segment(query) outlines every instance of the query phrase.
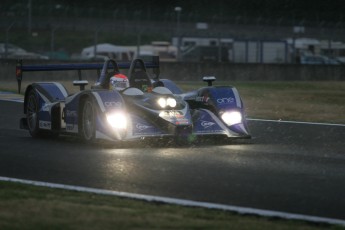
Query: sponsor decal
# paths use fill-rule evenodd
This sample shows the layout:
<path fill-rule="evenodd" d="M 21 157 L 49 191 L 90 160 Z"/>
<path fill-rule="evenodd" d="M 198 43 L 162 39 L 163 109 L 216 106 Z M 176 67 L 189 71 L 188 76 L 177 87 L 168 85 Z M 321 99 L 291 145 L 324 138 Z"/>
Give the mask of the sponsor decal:
<path fill-rule="evenodd" d="M 67 117 L 77 117 L 77 112 L 75 111 L 67 110 L 66 113 Z"/>
<path fill-rule="evenodd" d="M 144 125 L 146 124 L 137 123 L 135 127 L 139 130 L 142 131 L 147 129 L 152 128 L 152 126 Z"/>
<path fill-rule="evenodd" d="M 47 121 L 39 121 L 39 128 L 44 129 L 51 129 L 51 122 Z"/>
<path fill-rule="evenodd" d="M 50 108 L 51 104 L 49 103 L 44 103 L 42 106 L 41 111 L 49 112 L 50 110 Z"/>
<path fill-rule="evenodd" d="M 189 120 L 187 119 L 176 119 L 178 120 L 174 123 L 177 125 L 185 125 L 189 124 Z"/>
<path fill-rule="evenodd" d="M 208 102 L 210 98 L 206 96 L 201 96 L 203 97 L 196 97 L 196 99 L 195 100 L 199 102 L 202 102 L 207 103 Z"/>
<path fill-rule="evenodd" d="M 229 98 L 218 98 L 217 101 L 218 104 L 230 104 L 235 102 L 235 99 L 231 97 L 227 97 Z"/>
<path fill-rule="evenodd" d="M 165 111 L 161 113 L 162 116 L 166 117 L 175 118 L 173 117 L 178 118 L 184 118 L 184 116 L 182 112 L 180 111 Z"/>
<path fill-rule="evenodd" d="M 206 129 L 216 124 L 213 122 L 207 121 L 203 121 L 202 120 L 201 125 L 204 129 Z"/>
<path fill-rule="evenodd" d="M 104 106 L 107 107 L 114 107 L 118 108 L 122 106 L 122 102 L 104 102 Z"/>
<path fill-rule="evenodd" d="M 67 124 L 66 127 L 66 131 L 69 132 L 78 132 L 78 126 L 74 124 Z"/>

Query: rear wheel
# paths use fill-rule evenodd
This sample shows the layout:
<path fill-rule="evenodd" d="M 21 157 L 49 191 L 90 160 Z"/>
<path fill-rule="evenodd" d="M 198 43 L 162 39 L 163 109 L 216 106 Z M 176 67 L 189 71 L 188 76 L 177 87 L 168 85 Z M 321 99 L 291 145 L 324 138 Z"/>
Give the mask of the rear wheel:
<path fill-rule="evenodd" d="M 30 135 L 33 137 L 41 137 L 42 135 L 42 130 L 39 129 L 38 112 L 39 111 L 38 98 L 34 89 L 31 89 L 28 95 L 28 99 L 26 109 L 26 115 L 27 123 Z"/>
<path fill-rule="evenodd" d="M 84 102 L 82 106 L 81 115 L 82 113 L 80 125 L 81 125 L 80 131 L 80 135 L 84 141 L 93 141 L 95 138 L 95 126 L 96 128 L 95 121 L 95 111 L 93 103 L 91 99 L 89 98 L 87 98 Z"/>

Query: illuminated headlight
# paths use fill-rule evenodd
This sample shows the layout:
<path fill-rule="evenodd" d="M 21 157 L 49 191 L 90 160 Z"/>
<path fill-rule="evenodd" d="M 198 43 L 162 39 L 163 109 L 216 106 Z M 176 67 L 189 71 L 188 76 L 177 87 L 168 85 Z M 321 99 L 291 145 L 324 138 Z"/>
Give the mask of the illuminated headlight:
<path fill-rule="evenodd" d="M 157 101 L 160 107 L 165 108 L 167 104 L 167 102 L 165 98 L 159 98 L 158 101 Z"/>
<path fill-rule="evenodd" d="M 158 102 L 159 106 L 162 108 L 164 108 L 168 106 L 173 108 L 176 107 L 177 103 L 175 99 L 170 97 L 168 98 L 159 98 L 157 102 Z"/>
<path fill-rule="evenodd" d="M 110 126 L 117 129 L 125 129 L 127 126 L 127 119 L 124 113 L 120 112 L 116 112 L 118 113 L 111 113 L 106 115 L 107 120 Z"/>
<path fill-rule="evenodd" d="M 174 108 L 175 106 L 176 108 L 177 103 L 175 99 L 173 98 L 167 98 L 167 105 Z"/>
<path fill-rule="evenodd" d="M 242 122 L 242 114 L 240 112 L 236 111 L 227 111 L 229 112 L 224 112 L 221 116 L 222 120 L 229 126 L 236 124 L 238 124 Z"/>

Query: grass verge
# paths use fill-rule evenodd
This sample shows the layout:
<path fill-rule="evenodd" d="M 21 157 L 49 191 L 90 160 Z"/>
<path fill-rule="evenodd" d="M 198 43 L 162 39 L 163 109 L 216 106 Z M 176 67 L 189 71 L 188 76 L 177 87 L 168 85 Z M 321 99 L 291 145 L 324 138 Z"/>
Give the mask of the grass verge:
<path fill-rule="evenodd" d="M 53 189 L 20 184 L 9 182 L 0 182 L 0 229 L 62 229 L 66 230 L 71 229 L 170 229 L 286 229 L 345 229 L 340 226 L 308 223 L 307 222 L 276 219 L 253 216 L 244 216 L 229 212 L 199 208 L 183 207 L 158 203 L 150 203 L 146 202 L 120 198 L 112 196 L 102 195 L 57 189 Z"/>

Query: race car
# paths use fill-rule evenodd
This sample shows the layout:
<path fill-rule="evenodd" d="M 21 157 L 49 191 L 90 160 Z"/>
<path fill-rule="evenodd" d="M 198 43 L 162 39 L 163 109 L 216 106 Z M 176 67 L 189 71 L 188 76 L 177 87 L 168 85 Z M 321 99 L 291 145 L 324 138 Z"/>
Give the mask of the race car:
<path fill-rule="evenodd" d="M 145 62 L 141 59 L 136 59 L 131 62 L 124 62 L 118 63 L 112 59 L 107 60 L 102 64 L 71 64 L 49 65 L 23 65 L 19 63 L 16 70 L 19 90 L 23 71 L 79 70 L 79 80 L 73 84 L 80 87 L 80 92 L 69 94 L 64 86 L 57 82 L 39 82 L 28 85 L 25 92 L 24 103 L 24 116 L 20 121 L 20 127 L 28 130 L 32 137 L 55 136 L 61 134 L 68 134 L 77 135 L 87 142 L 102 139 L 113 141 L 125 141 L 141 139 L 150 137 L 158 139 L 166 137 L 171 138 L 181 143 L 190 143 L 200 136 L 212 136 L 219 135 L 229 138 L 250 138 L 245 116 L 243 103 L 236 89 L 230 86 L 211 86 L 216 77 L 204 77 L 203 80 L 207 82 L 208 86 L 189 92 L 183 92 L 173 81 L 166 79 L 159 79 L 159 57 L 154 57 L 151 61 Z M 84 69 L 102 69 L 96 84 L 85 90 L 87 81 L 81 79 L 80 72 Z M 120 73 L 120 69 L 128 69 L 128 81 L 122 78 L 121 83 L 127 83 L 120 89 L 112 79 Z M 154 77 L 150 77 L 147 68 L 154 68 Z"/>

